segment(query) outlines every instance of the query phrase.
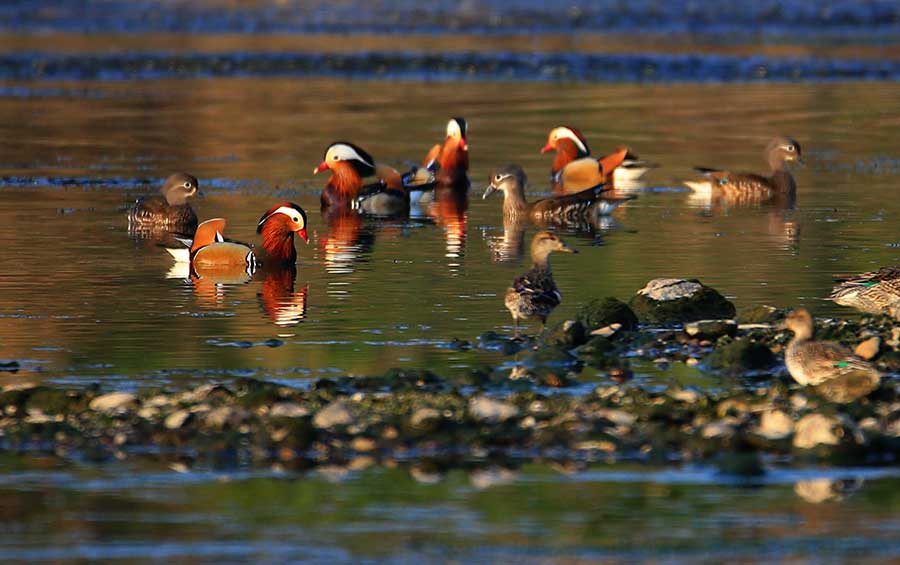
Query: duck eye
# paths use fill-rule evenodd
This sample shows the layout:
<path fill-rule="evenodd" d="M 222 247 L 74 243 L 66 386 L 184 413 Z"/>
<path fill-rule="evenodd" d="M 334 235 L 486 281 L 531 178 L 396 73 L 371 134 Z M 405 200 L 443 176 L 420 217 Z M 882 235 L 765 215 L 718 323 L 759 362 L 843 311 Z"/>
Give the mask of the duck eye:
<path fill-rule="evenodd" d="M 295 217 L 292 217 L 291 219 L 294 223 L 298 223 L 299 225 L 299 218 Z"/>
<path fill-rule="evenodd" d="M 187 181 L 183 183 L 184 188 L 190 189 L 192 186 L 191 182 Z"/>
<path fill-rule="evenodd" d="M 502 179 L 502 175 L 498 174 L 495 176 L 495 180 L 500 181 Z"/>
<path fill-rule="evenodd" d="M 792 145 L 788 145 L 786 148 L 787 151 L 790 152 L 794 152 L 795 150 L 794 146 Z"/>

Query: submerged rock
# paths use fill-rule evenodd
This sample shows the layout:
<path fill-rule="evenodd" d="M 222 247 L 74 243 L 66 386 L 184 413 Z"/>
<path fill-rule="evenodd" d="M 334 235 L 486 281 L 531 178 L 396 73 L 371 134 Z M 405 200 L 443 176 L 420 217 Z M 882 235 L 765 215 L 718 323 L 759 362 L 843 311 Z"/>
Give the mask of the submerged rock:
<path fill-rule="evenodd" d="M 470 399 L 469 406 L 469 412 L 475 420 L 486 423 L 501 423 L 517 416 L 520 413 L 518 407 L 510 403 L 483 396 Z"/>
<path fill-rule="evenodd" d="M 735 314 L 735 307 L 718 292 L 696 280 L 672 279 L 653 279 L 630 300 L 629 305 L 641 322 L 650 323 L 669 323 L 688 322 L 707 319 L 733 318 Z"/>
<path fill-rule="evenodd" d="M 354 422 L 354 417 L 352 413 L 345 403 L 339 400 L 329 404 L 317 412 L 313 418 L 313 424 L 316 428 L 323 429 L 329 429 L 341 426 L 348 426 Z"/>
<path fill-rule="evenodd" d="M 694 339 L 705 340 L 715 340 L 723 336 L 735 337 L 737 330 L 737 323 L 733 320 L 699 320 L 701 321 L 692 322 L 685 324 L 684 329 L 685 333 L 690 337 Z"/>
<path fill-rule="evenodd" d="M 774 324 L 784 317 L 784 310 L 767 305 L 759 305 L 748 309 L 742 310 L 737 317 L 737 322 L 741 324 Z"/>
<path fill-rule="evenodd" d="M 587 341 L 587 334 L 585 330 L 585 326 L 579 320 L 565 320 L 557 325 L 543 336 L 542 341 L 546 344 L 567 349 L 575 348 L 583 344 Z"/>

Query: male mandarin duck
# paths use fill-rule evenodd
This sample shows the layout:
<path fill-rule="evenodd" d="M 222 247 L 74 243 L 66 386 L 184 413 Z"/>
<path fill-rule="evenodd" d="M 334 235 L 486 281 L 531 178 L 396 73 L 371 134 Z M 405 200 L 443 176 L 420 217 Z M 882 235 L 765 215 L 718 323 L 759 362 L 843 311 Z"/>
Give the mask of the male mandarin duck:
<path fill-rule="evenodd" d="M 636 181 L 656 165 L 639 159 L 635 154 L 625 147 L 619 147 L 611 154 L 596 160 L 590 156 L 590 150 L 586 140 L 579 130 L 570 126 L 558 126 L 550 131 L 547 142 L 540 152 L 545 153 L 556 150 L 556 154 L 551 169 L 551 179 L 555 188 L 559 191 L 569 192 L 581 190 L 603 183 L 627 183 Z"/>
<path fill-rule="evenodd" d="M 875 271 L 847 277 L 839 277 L 840 284 L 834 287 L 829 298 L 837 304 L 852 307 L 867 313 L 880 314 L 886 314 L 896 319 L 900 319 L 900 266 L 884 267 Z"/>
<path fill-rule="evenodd" d="M 764 156 L 771 170 L 768 176 L 750 173 L 736 173 L 705 167 L 694 167 L 697 171 L 703 173 L 705 179 L 697 181 L 685 181 L 685 185 L 698 193 L 707 194 L 717 191 L 726 196 L 734 198 L 745 196 L 762 196 L 766 197 L 785 196 L 792 198 L 796 191 L 796 184 L 790 172 L 786 168 L 786 162 L 791 161 L 802 162 L 802 157 L 800 143 L 789 137 L 780 136 L 775 138 L 766 146 Z"/>
<path fill-rule="evenodd" d="M 496 191 L 500 191 L 504 194 L 503 209 L 504 218 L 514 220 L 532 220 L 540 222 L 563 223 L 577 221 L 587 217 L 607 215 L 624 202 L 636 198 L 632 196 L 617 197 L 608 195 L 608 187 L 602 186 L 591 188 L 577 193 L 551 196 L 532 203 L 527 202 L 525 198 L 525 188 L 528 178 L 520 165 L 511 164 L 497 169 L 491 174 L 490 183 L 483 195 L 484 200 Z"/>
<path fill-rule="evenodd" d="M 848 349 L 839 344 L 832 342 L 814 340 L 814 321 L 808 310 L 800 308 L 791 312 L 784 321 L 784 328 L 794 332 L 794 336 L 785 350 L 785 364 L 790 374 L 799 384 L 807 386 L 822 386 L 839 382 L 852 387 L 856 395 L 860 396 L 874 390 L 880 384 L 880 374 L 871 363 L 857 356 Z M 849 392 L 836 394 L 842 400 L 848 396 Z M 836 396 L 833 390 L 830 396 Z"/>
<path fill-rule="evenodd" d="M 460 117 L 454 117 L 449 120 L 446 129 L 446 136 L 443 142 L 432 147 L 422 162 L 422 167 L 436 171 L 436 179 L 439 184 L 446 185 L 455 185 L 461 181 L 466 180 L 469 166 L 469 160 L 467 138 L 467 123 L 465 119 Z"/>
<path fill-rule="evenodd" d="M 196 214 L 187 200 L 197 194 L 199 186 L 197 179 L 189 174 L 181 173 L 176 173 L 169 176 L 161 189 L 161 196 L 156 196 L 137 199 L 127 215 L 130 228 L 156 230 L 164 230 L 187 234 L 193 233 L 197 229 L 198 220 Z"/>
<path fill-rule="evenodd" d="M 378 215 L 389 215 L 407 212 L 409 208 L 409 194 L 404 186 L 401 174 L 391 167 L 376 165 L 370 154 L 358 146 L 348 142 L 339 141 L 329 145 L 326 149 L 323 161 L 313 170 L 314 174 L 328 170 L 333 172 L 321 195 L 322 210 L 338 208 L 357 209 L 366 213 Z M 374 182 L 365 186 L 363 178 L 374 176 L 378 179 Z"/>
<path fill-rule="evenodd" d="M 571 253 L 577 253 L 575 249 L 570 248 L 556 235 L 547 231 L 540 231 L 534 237 L 531 244 L 532 269 L 513 280 L 505 295 L 505 306 L 510 312 L 514 322 L 515 334 L 518 338 L 519 328 L 519 320 L 537 317 L 541 322 L 543 328 L 549 315 L 561 301 L 561 295 L 553 278 L 549 262 L 549 253 L 556 251 Z"/>
<path fill-rule="evenodd" d="M 226 222 L 222 217 L 205 221 L 198 226 L 189 249 L 166 249 L 177 261 L 188 262 L 195 271 L 206 269 L 220 269 L 224 270 L 242 268 L 252 272 L 260 265 L 275 268 L 285 266 L 293 266 L 296 262 L 297 256 L 293 235 L 298 234 L 308 244 L 306 212 L 298 205 L 288 202 L 273 206 L 259 219 L 256 232 L 262 236 L 262 249 L 258 252 L 250 245 L 241 242 L 226 240 L 223 235 Z"/>

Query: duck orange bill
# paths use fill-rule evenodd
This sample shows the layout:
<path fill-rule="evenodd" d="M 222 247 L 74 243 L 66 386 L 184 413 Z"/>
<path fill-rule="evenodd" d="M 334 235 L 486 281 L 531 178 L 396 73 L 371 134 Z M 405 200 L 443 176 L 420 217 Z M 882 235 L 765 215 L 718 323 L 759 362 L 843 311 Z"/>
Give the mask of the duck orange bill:
<path fill-rule="evenodd" d="M 322 161 L 317 167 L 313 169 L 313 174 L 318 174 L 316 173 L 322 172 L 328 169 L 329 167 L 327 162 L 326 161 Z"/>
<path fill-rule="evenodd" d="M 304 240 L 304 242 L 308 244 L 309 242 L 307 231 L 305 228 L 303 228 L 297 231 L 298 235 Z"/>
<path fill-rule="evenodd" d="M 553 150 L 553 148 L 549 142 L 541 149 L 541 154 L 546 153 Z"/>

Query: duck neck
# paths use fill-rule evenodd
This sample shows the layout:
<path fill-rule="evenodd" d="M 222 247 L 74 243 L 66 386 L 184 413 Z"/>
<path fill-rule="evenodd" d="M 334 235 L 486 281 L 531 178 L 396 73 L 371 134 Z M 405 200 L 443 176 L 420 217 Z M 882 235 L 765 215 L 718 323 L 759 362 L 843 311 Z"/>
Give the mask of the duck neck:
<path fill-rule="evenodd" d="M 504 190 L 503 214 L 505 218 L 524 218 L 527 214 L 529 207 L 524 195 L 524 191 L 520 185 L 512 189 Z"/>
<path fill-rule="evenodd" d="M 280 264 L 286 264 L 293 265 L 296 261 L 297 255 L 294 243 L 294 232 L 289 229 L 280 222 L 269 219 L 263 226 L 261 231 L 262 241 L 262 245 L 271 261 Z"/>
<path fill-rule="evenodd" d="M 550 273 L 551 269 L 550 270 L 549 256 L 550 252 L 544 249 L 533 249 L 531 251 L 531 255 L 533 263 L 533 269 Z"/>
<path fill-rule="evenodd" d="M 350 165 L 343 163 L 337 163 L 332 170 L 332 176 L 328 184 L 335 188 L 342 197 L 351 198 L 358 196 L 363 184 L 363 180 L 360 174 Z"/>
<path fill-rule="evenodd" d="M 790 342 L 789 347 L 798 345 L 804 342 L 808 341 L 812 339 L 814 334 L 814 329 L 810 326 L 804 326 L 802 327 L 797 327 L 793 328 L 794 336 Z"/>
<path fill-rule="evenodd" d="M 557 141 L 556 152 L 552 167 L 552 174 L 556 174 L 567 164 L 581 157 L 587 156 L 587 154 L 581 151 L 571 139 L 560 139 Z"/>
<path fill-rule="evenodd" d="M 461 149 L 458 141 L 448 138 L 445 142 L 438 159 L 441 175 L 451 179 L 455 179 L 460 178 L 466 174 L 469 166 L 468 159 L 468 152 Z"/>

